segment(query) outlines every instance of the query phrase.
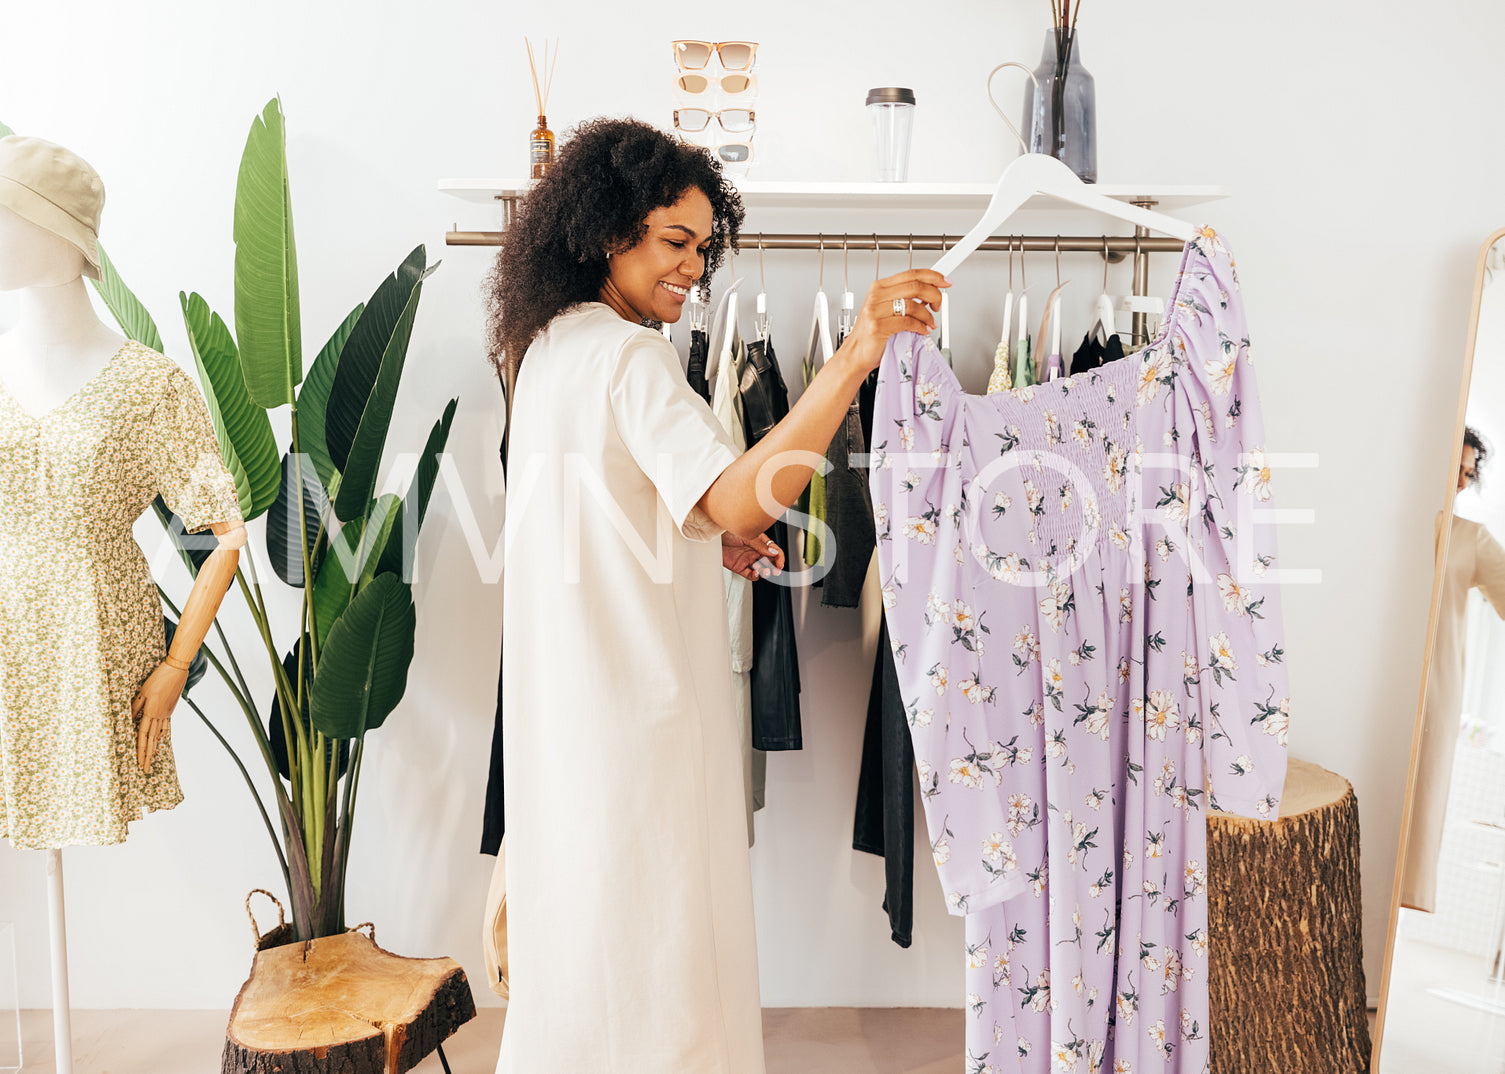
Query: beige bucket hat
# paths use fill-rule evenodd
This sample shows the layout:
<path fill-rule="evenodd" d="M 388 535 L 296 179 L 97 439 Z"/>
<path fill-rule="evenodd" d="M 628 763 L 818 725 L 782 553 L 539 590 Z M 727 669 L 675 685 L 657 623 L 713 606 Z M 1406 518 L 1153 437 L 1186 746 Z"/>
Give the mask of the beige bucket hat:
<path fill-rule="evenodd" d="M 101 277 L 97 240 L 99 225 L 105 198 L 103 183 L 95 170 L 81 158 L 65 148 L 38 138 L 15 135 L 0 138 L 0 204 L 29 222 L 56 235 L 78 248 L 87 260 L 82 274 L 97 280 Z"/>

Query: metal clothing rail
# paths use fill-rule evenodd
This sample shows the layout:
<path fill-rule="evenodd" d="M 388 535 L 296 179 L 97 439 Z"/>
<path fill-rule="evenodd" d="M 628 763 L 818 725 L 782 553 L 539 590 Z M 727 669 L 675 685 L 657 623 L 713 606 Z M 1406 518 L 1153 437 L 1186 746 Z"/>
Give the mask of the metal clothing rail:
<path fill-rule="evenodd" d="M 1174 238 L 1150 235 L 1138 226 L 1132 236 L 998 235 L 983 241 L 978 250 L 1025 253 L 1096 253 L 1111 263 L 1133 258 L 1132 296 L 1148 296 L 1150 254 L 1181 253 L 1185 244 Z M 745 254 L 757 250 L 848 251 L 852 250 L 945 251 L 959 237 L 946 234 L 758 233 L 743 232 L 739 237 L 739 251 Z M 505 242 L 506 231 L 463 231 L 455 229 L 446 233 L 446 246 L 502 246 Z M 1131 337 L 1137 345 L 1148 341 L 1147 318 L 1143 312 L 1133 312 Z M 1151 201 L 1136 204 L 1154 205 Z"/>
<path fill-rule="evenodd" d="M 742 232 L 738 248 L 745 253 L 760 247 L 765 250 L 874 250 L 943 250 L 954 244 L 959 235 L 928 234 L 754 233 Z M 1121 260 L 1123 256 L 1140 253 L 1180 253 L 1184 245 L 1175 238 L 1154 236 L 1067 236 L 1063 235 L 1001 236 L 986 239 L 978 249 L 1001 252 L 1072 252 L 1109 253 L 1111 261 Z M 505 240 L 506 231 L 470 231 L 452 230 L 446 233 L 446 244 L 453 246 L 502 246 Z"/>

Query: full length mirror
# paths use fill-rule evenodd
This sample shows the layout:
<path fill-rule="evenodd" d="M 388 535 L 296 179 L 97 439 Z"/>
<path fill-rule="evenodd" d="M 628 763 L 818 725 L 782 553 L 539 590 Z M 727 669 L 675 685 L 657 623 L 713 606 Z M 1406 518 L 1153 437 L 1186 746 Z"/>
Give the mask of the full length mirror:
<path fill-rule="evenodd" d="M 1472 350 L 1454 444 L 1451 504 L 1438 515 L 1435 570 L 1424 692 L 1418 716 L 1394 901 L 1378 1045 L 1380 1074 L 1436 1071 L 1451 1074 L 1498 1074 L 1505 1069 L 1505 231 L 1486 241 L 1479 260 Z"/>

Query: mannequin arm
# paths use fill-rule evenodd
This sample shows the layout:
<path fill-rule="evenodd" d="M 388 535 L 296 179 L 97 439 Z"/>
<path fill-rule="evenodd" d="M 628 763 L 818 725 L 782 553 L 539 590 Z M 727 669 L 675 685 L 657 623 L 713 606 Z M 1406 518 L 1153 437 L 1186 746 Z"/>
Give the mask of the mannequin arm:
<path fill-rule="evenodd" d="M 237 569 L 239 550 L 245 543 L 247 535 L 243 524 L 220 522 L 210 526 L 218 539 L 218 545 L 201 567 L 183 609 L 168 655 L 177 663 L 188 664 L 206 636 Z M 188 672 L 163 662 L 151 672 L 138 691 L 132 705 L 132 716 L 138 718 L 137 757 L 143 770 L 150 770 L 157 747 L 167 728 L 173 710 L 187 682 Z"/>

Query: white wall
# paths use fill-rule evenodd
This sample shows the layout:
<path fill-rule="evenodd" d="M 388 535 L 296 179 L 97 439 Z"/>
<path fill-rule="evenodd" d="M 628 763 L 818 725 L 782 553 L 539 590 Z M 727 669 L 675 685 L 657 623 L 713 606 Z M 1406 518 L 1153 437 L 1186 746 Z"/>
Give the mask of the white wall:
<path fill-rule="evenodd" d="M 194 288 L 231 314 L 231 213 L 236 169 L 250 119 L 274 92 L 285 101 L 308 350 L 420 240 L 446 262 L 424 291 L 393 443 L 414 448 L 448 396 L 461 396 L 451 447 L 488 545 L 499 534 L 498 392 L 482 359 L 480 283 L 489 253 L 441 246 L 444 228 L 491 222 L 434 190 L 440 176 L 519 175 L 534 111 L 520 35 L 565 35 L 549 116 L 556 129 L 603 111 L 667 120 L 672 37 L 761 41 L 760 178 L 865 179 L 867 134 L 860 100 L 869 85 L 912 85 L 920 98 L 912 179 L 989 180 L 1014 154 L 980 87 L 994 63 L 1038 56 L 1047 5 L 989 3 L 825 5 L 777 0 L 715 11 L 578 1 L 554 5 L 430 3 L 95 3 L 7 6 L 0 119 L 79 150 L 100 169 L 110 193 L 103 237 L 117 264 L 157 316 L 172 355 L 187 357 L 175 295 Z M 1284 565 L 1322 569 L 1322 583 L 1285 595 L 1296 709 L 1291 750 L 1352 778 L 1363 810 L 1367 969 L 1375 993 L 1430 585 L 1431 517 L 1441 500 L 1477 243 L 1505 216 L 1499 193 L 1505 150 L 1491 120 L 1505 10 L 1474 5 L 1150 2 L 1087 6 L 1080 52 L 1097 79 L 1102 179 L 1229 184 L 1237 197 L 1203 212 L 1232 238 L 1246 288 L 1273 450 L 1318 453 L 1321 469 L 1279 475 L 1282 506 L 1316 510 L 1316 523 L 1282 533 Z M 376 919 L 383 944 L 411 954 L 453 954 L 480 980 L 476 925 L 492 860 L 477 855 L 500 628 L 499 587 L 481 583 L 452 496 L 438 495 L 423 544 L 418 650 L 406 702 L 372 741 L 352 857 L 351 920 Z M 960 923 L 942 913 L 933 869 L 919 856 L 915 947 L 894 948 L 881 913 L 881 863 L 847 849 L 869 671 L 859 662 L 856 615 L 811 608 L 801 640 L 807 751 L 775 759 L 754 858 L 765 1003 L 954 1005 L 961 998 Z M 233 767 L 185 708 L 175 722 L 186 804 L 138 824 L 126 847 L 67 851 L 73 982 L 78 1007 L 227 1007 L 251 953 L 239 902 L 252 885 L 274 886 L 275 865 Z M 0 848 L 0 918 L 18 921 L 23 1003 L 47 1005 L 42 857 Z M 959 370 L 979 390 L 996 328 L 999 260 L 982 254 L 959 275 L 955 318 Z M 793 374 L 816 267 L 810 254 L 768 255 L 766 266 L 786 376 Z M 1073 300 L 1088 301 L 1101 268 L 1086 257 L 1066 262 Z M 856 215 L 811 227 L 908 230 L 931 224 Z M 225 624 L 243 654 L 256 651 L 245 613 L 230 599 Z M 201 690 L 242 748 L 249 743 L 222 694 Z M 871 259 L 853 257 L 853 282 L 871 277 Z"/>

